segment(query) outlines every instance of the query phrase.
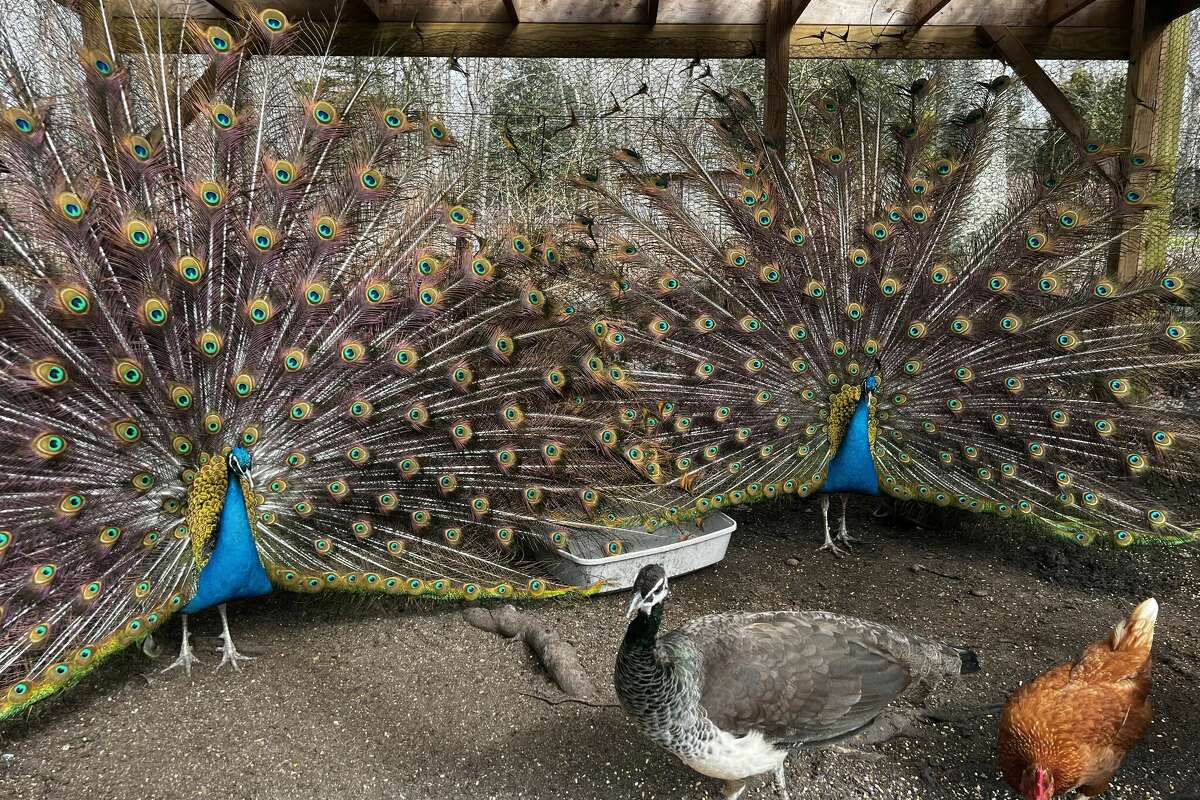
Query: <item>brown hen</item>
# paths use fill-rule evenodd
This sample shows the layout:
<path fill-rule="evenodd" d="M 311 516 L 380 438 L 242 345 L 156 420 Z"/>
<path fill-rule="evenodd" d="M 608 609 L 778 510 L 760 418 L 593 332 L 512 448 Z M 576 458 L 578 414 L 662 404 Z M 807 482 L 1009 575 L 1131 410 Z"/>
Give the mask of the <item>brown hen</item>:
<path fill-rule="evenodd" d="M 1059 665 L 1018 689 L 1007 702 L 1001 717 L 998 746 L 1000 764 L 1005 780 L 1027 800 L 1048 800 L 1077 788 L 1084 799 L 1103 793 L 1127 752 L 1143 738 L 1152 717 L 1150 704 L 1151 650 L 1158 605 L 1152 597 L 1139 604 L 1126 620 L 1119 622 L 1107 638 L 1089 645 L 1074 662 Z"/>

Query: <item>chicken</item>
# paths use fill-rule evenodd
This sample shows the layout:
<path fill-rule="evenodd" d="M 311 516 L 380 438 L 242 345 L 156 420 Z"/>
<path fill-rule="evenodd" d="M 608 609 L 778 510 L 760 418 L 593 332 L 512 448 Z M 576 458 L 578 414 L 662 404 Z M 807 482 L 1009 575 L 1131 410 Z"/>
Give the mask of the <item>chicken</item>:
<path fill-rule="evenodd" d="M 1141 741 L 1150 723 L 1151 646 L 1159 604 L 1151 597 L 1137 606 L 1128 618 L 1118 623 L 1109 636 L 1088 646 L 1074 662 L 1059 665 L 1018 689 L 1008 700 L 1001 717 L 998 745 L 999 759 L 1005 781 L 1027 800 L 1049 800 L 1077 788 L 1082 798 L 1103 794 L 1127 752 Z"/>

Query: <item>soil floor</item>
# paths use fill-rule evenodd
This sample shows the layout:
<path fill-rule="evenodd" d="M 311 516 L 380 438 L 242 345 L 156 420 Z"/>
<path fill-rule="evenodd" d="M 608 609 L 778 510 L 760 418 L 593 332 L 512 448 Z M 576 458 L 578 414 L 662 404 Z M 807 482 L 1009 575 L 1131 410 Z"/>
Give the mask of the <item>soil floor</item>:
<path fill-rule="evenodd" d="M 279 595 L 230 609 L 238 649 L 259 657 L 238 672 L 216 671 L 219 619 L 212 611 L 191 620 L 204 663 L 191 674 L 161 673 L 178 646 L 178 628 L 159 634 L 164 655 L 153 661 L 133 650 L 121 655 L 57 700 L 42 703 L 29 718 L 0 727 L 0 798 L 41 798 L 392 798 L 718 798 L 720 788 L 645 741 L 618 708 L 543 702 L 561 696 L 523 646 L 467 626 L 454 606 Z M 874 518 L 869 499 L 851 502 L 850 530 L 862 539 L 848 558 L 815 552 L 820 518 L 811 506 L 791 502 L 735 513 L 740 526 L 721 565 L 673 581 L 666 626 L 712 611 L 821 608 L 900 626 L 977 649 L 983 670 L 937 692 L 928 703 L 955 721 L 917 723 L 900 737 L 853 752 L 796 752 L 787 763 L 791 797 L 811 800 L 1016 797 L 1001 782 L 993 755 L 999 703 L 1017 686 L 1101 636 L 1138 601 L 1153 594 L 1161 604 L 1154 659 L 1154 723 L 1144 744 L 1130 754 L 1106 798 L 1113 800 L 1197 800 L 1200 790 L 1200 550 L 1082 548 L 1004 529 L 983 517 Z M 605 703 L 613 701 L 610 672 L 623 631 L 627 592 L 593 599 L 525 607 L 526 612 L 576 646 Z M 753 784 L 742 800 L 776 797 L 768 779 Z"/>

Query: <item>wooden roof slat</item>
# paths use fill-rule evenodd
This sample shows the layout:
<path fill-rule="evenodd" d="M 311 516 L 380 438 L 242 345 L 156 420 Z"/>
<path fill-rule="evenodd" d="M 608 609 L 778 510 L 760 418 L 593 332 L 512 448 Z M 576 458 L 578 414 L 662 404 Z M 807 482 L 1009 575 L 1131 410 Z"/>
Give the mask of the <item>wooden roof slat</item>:
<path fill-rule="evenodd" d="M 1113 27 L 1128 30 L 1132 0 L 890 0 L 870 3 L 863 0 L 792 0 L 802 23 L 818 25 L 889 26 L 925 24 L 952 25 L 1004 24 L 1011 28 L 1044 26 L 1049 6 L 1072 10 L 1063 23 L 1073 27 Z M 511 0 L 522 23 L 570 24 L 647 24 L 652 6 L 657 6 L 657 24 L 765 25 L 767 0 L 553 0 Z M 349 0 L 346 18 L 409 23 L 415 17 L 422 23 L 436 22 L 457 23 L 512 22 L 508 0 Z M 220 16 L 206 0 L 108 0 L 108 12 L 117 16 L 130 16 L 130 7 L 149 16 L 213 18 Z M 327 0 L 245 0 L 251 8 L 276 7 L 292 18 L 330 18 L 334 4 Z M 1151 5 L 1152 13 L 1174 17 L 1200 4 L 1200 0 L 1156 0 Z M 214 0 L 226 11 L 238 11 L 242 0 Z M 360 5 L 369 5 L 371 15 L 359 14 Z M 928 19 L 936 6 L 936 17 Z"/>

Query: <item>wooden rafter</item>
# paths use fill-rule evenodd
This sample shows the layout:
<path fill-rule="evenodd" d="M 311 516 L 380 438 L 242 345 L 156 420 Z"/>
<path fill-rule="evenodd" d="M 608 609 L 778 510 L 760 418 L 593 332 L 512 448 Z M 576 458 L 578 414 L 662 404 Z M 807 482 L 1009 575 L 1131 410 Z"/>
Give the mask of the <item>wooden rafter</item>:
<path fill-rule="evenodd" d="M 1092 4 L 1096 0 L 1047 0 L 1045 8 L 1046 26 L 1052 27 L 1061 23 L 1078 12 Z"/>
<path fill-rule="evenodd" d="M 1086 136 L 1086 123 L 1067 98 L 1037 63 L 1034 57 L 1005 25 L 986 25 L 981 27 L 982 36 L 993 45 L 1003 60 L 1019 74 L 1030 91 L 1046 109 L 1055 122 L 1061 127 L 1078 143 L 1082 143 Z"/>

